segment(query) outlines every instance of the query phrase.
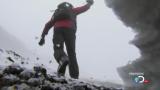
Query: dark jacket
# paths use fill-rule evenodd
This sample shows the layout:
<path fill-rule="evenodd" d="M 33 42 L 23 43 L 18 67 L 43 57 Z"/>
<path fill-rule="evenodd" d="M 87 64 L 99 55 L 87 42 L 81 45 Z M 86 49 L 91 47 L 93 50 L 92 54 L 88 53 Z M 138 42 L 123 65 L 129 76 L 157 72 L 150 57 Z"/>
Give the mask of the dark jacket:
<path fill-rule="evenodd" d="M 42 33 L 42 36 L 46 35 L 47 33 L 48 35 L 48 32 L 50 29 L 51 28 L 54 26 L 54 28 L 66 28 L 77 29 L 76 24 L 76 19 L 77 15 L 82 13 L 86 11 L 90 8 L 90 5 L 88 4 L 85 5 L 80 7 L 74 8 L 72 10 L 74 15 L 73 16 L 73 20 L 69 20 L 65 19 L 67 20 L 62 20 L 56 21 L 55 22 L 54 17 L 49 20 L 45 25 L 44 29 Z"/>

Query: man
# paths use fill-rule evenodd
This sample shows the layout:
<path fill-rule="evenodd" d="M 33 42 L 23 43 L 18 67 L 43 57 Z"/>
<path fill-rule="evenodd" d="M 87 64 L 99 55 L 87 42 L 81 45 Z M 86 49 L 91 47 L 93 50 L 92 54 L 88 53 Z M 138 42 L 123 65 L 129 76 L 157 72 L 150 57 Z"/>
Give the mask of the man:
<path fill-rule="evenodd" d="M 39 45 L 41 45 L 42 46 L 45 42 L 45 37 L 48 33 L 49 29 L 54 26 L 54 34 L 53 38 L 54 50 L 54 56 L 59 65 L 57 72 L 58 76 L 64 76 L 66 69 L 67 64 L 69 64 L 69 72 L 71 77 L 75 79 L 78 79 L 79 77 L 79 69 L 76 56 L 75 47 L 75 43 L 76 37 L 75 35 L 77 27 L 76 23 L 76 19 L 77 15 L 78 15 L 88 10 L 93 3 L 94 3 L 93 0 L 87 0 L 87 4 L 81 7 L 73 8 L 73 7 L 70 3 L 66 2 L 64 2 L 58 5 L 58 7 L 53 16 L 45 26 L 43 32 L 41 36 L 41 41 L 40 39 Z M 64 51 L 64 43 L 65 43 L 67 51 L 67 55 Z"/>

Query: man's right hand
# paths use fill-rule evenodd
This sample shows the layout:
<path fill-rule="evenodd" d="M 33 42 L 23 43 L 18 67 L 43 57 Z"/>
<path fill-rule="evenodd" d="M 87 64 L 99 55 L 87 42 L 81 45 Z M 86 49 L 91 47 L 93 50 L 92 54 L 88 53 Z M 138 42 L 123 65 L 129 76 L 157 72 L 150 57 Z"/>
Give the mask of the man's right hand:
<path fill-rule="evenodd" d="M 93 5 L 94 1 L 92 0 L 86 0 L 89 5 Z"/>
<path fill-rule="evenodd" d="M 39 42 L 39 45 L 42 46 L 45 44 L 45 40 L 43 36 Z"/>

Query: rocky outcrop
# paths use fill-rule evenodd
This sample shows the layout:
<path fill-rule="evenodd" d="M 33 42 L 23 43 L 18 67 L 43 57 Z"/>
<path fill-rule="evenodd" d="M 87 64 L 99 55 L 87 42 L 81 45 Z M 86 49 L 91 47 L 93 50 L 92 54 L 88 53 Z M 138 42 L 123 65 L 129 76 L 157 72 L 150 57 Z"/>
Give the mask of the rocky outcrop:
<path fill-rule="evenodd" d="M 0 72 L 0 90 L 121 90 L 123 89 L 110 88 L 104 87 L 106 86 L 101 86 L 92 84 L 78 80 L 70 79 L 68 79 L 64 77 L 57 77 L 56 74 L 47 74 L 47 70 L 44 67 L 40 66 L 36 66 L 31 70 L 23 68 L 18 65 L 14 64 L 12 64 L 2 69 L 1 67 Z"/>
<path fill-rule="evenodd" d="M 106 3 L 108 7 L 112 8 L 115 13 L 123 23 L 127 26 L 132 28 L 135 32 L 137 34 L 132 42 L 137 48 L 139 48 L 141 55 L 141 57 L 129 64 L 125 66 L 118 68 L 119 73 L 120 75 L 123 79 L 126 86 L 126 90 L 158 90 L 160 87 L 160 85 L 158 85 L 160 82 L 160 70 L 159 72 L 160 64 L 160 1 L 158 0 L 106 0 Z M 144 74 L 145 80 L 146 78 L 149 82 L 145 84 L 143 83 L 135 83 L 135 78 L 129 73 L 139 73 Z"/>

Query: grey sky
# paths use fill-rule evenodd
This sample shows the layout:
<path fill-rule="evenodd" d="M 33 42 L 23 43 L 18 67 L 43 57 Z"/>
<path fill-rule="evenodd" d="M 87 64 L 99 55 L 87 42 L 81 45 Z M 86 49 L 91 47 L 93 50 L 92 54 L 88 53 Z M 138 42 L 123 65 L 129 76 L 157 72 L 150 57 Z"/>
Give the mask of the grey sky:
<path fill-rule="evenodd" d="M 80 72 L 81 77 L 89 76 L 99 80 L 104 80 L 121 81 L 116 71 L 116 67 L 118 67 L 127 64 L 131 60 L 135 60 L 135 58 L 139 57 L 138 49 L 133 46 L 128 44 L 130 40 L 132 40 L 135 34 L 128 28 L 123 25 L 117 18 L 112 11 L 112 10 L 106 7 L 103 0 L 96 0 L 94 6 L 87 12 L 83 14 L 79 15 L 77 21 L 78 21 L 77 40 L 76 44 L 77 56 L 80 68 Z M 37 53 L 42 56 L 48 59 L 48 60 L 53 59 L 52 52 L 53 54 L 52 45 L 52 40 L 53 30 L 51 29 L 48 36 L 46 38 L 46 43 L 44 47 L 37 46 L 38 40 L 34 40 L 36 36 L 40 36 L 43 29 L 45 23 L 49 20 L 52 15 L 50 11 L 55 9 L 58 3 L 64 1 L 68 1 L 72 3 L 75 7 L 80 6 L 85 4 L 85 0 L 0 0 L 0 10 L 1 14 L 0 19 L 0 25 L 4 28 L 10 33 L 14 35 L 26 44 L 27 47 L 35 53 Z"/>

